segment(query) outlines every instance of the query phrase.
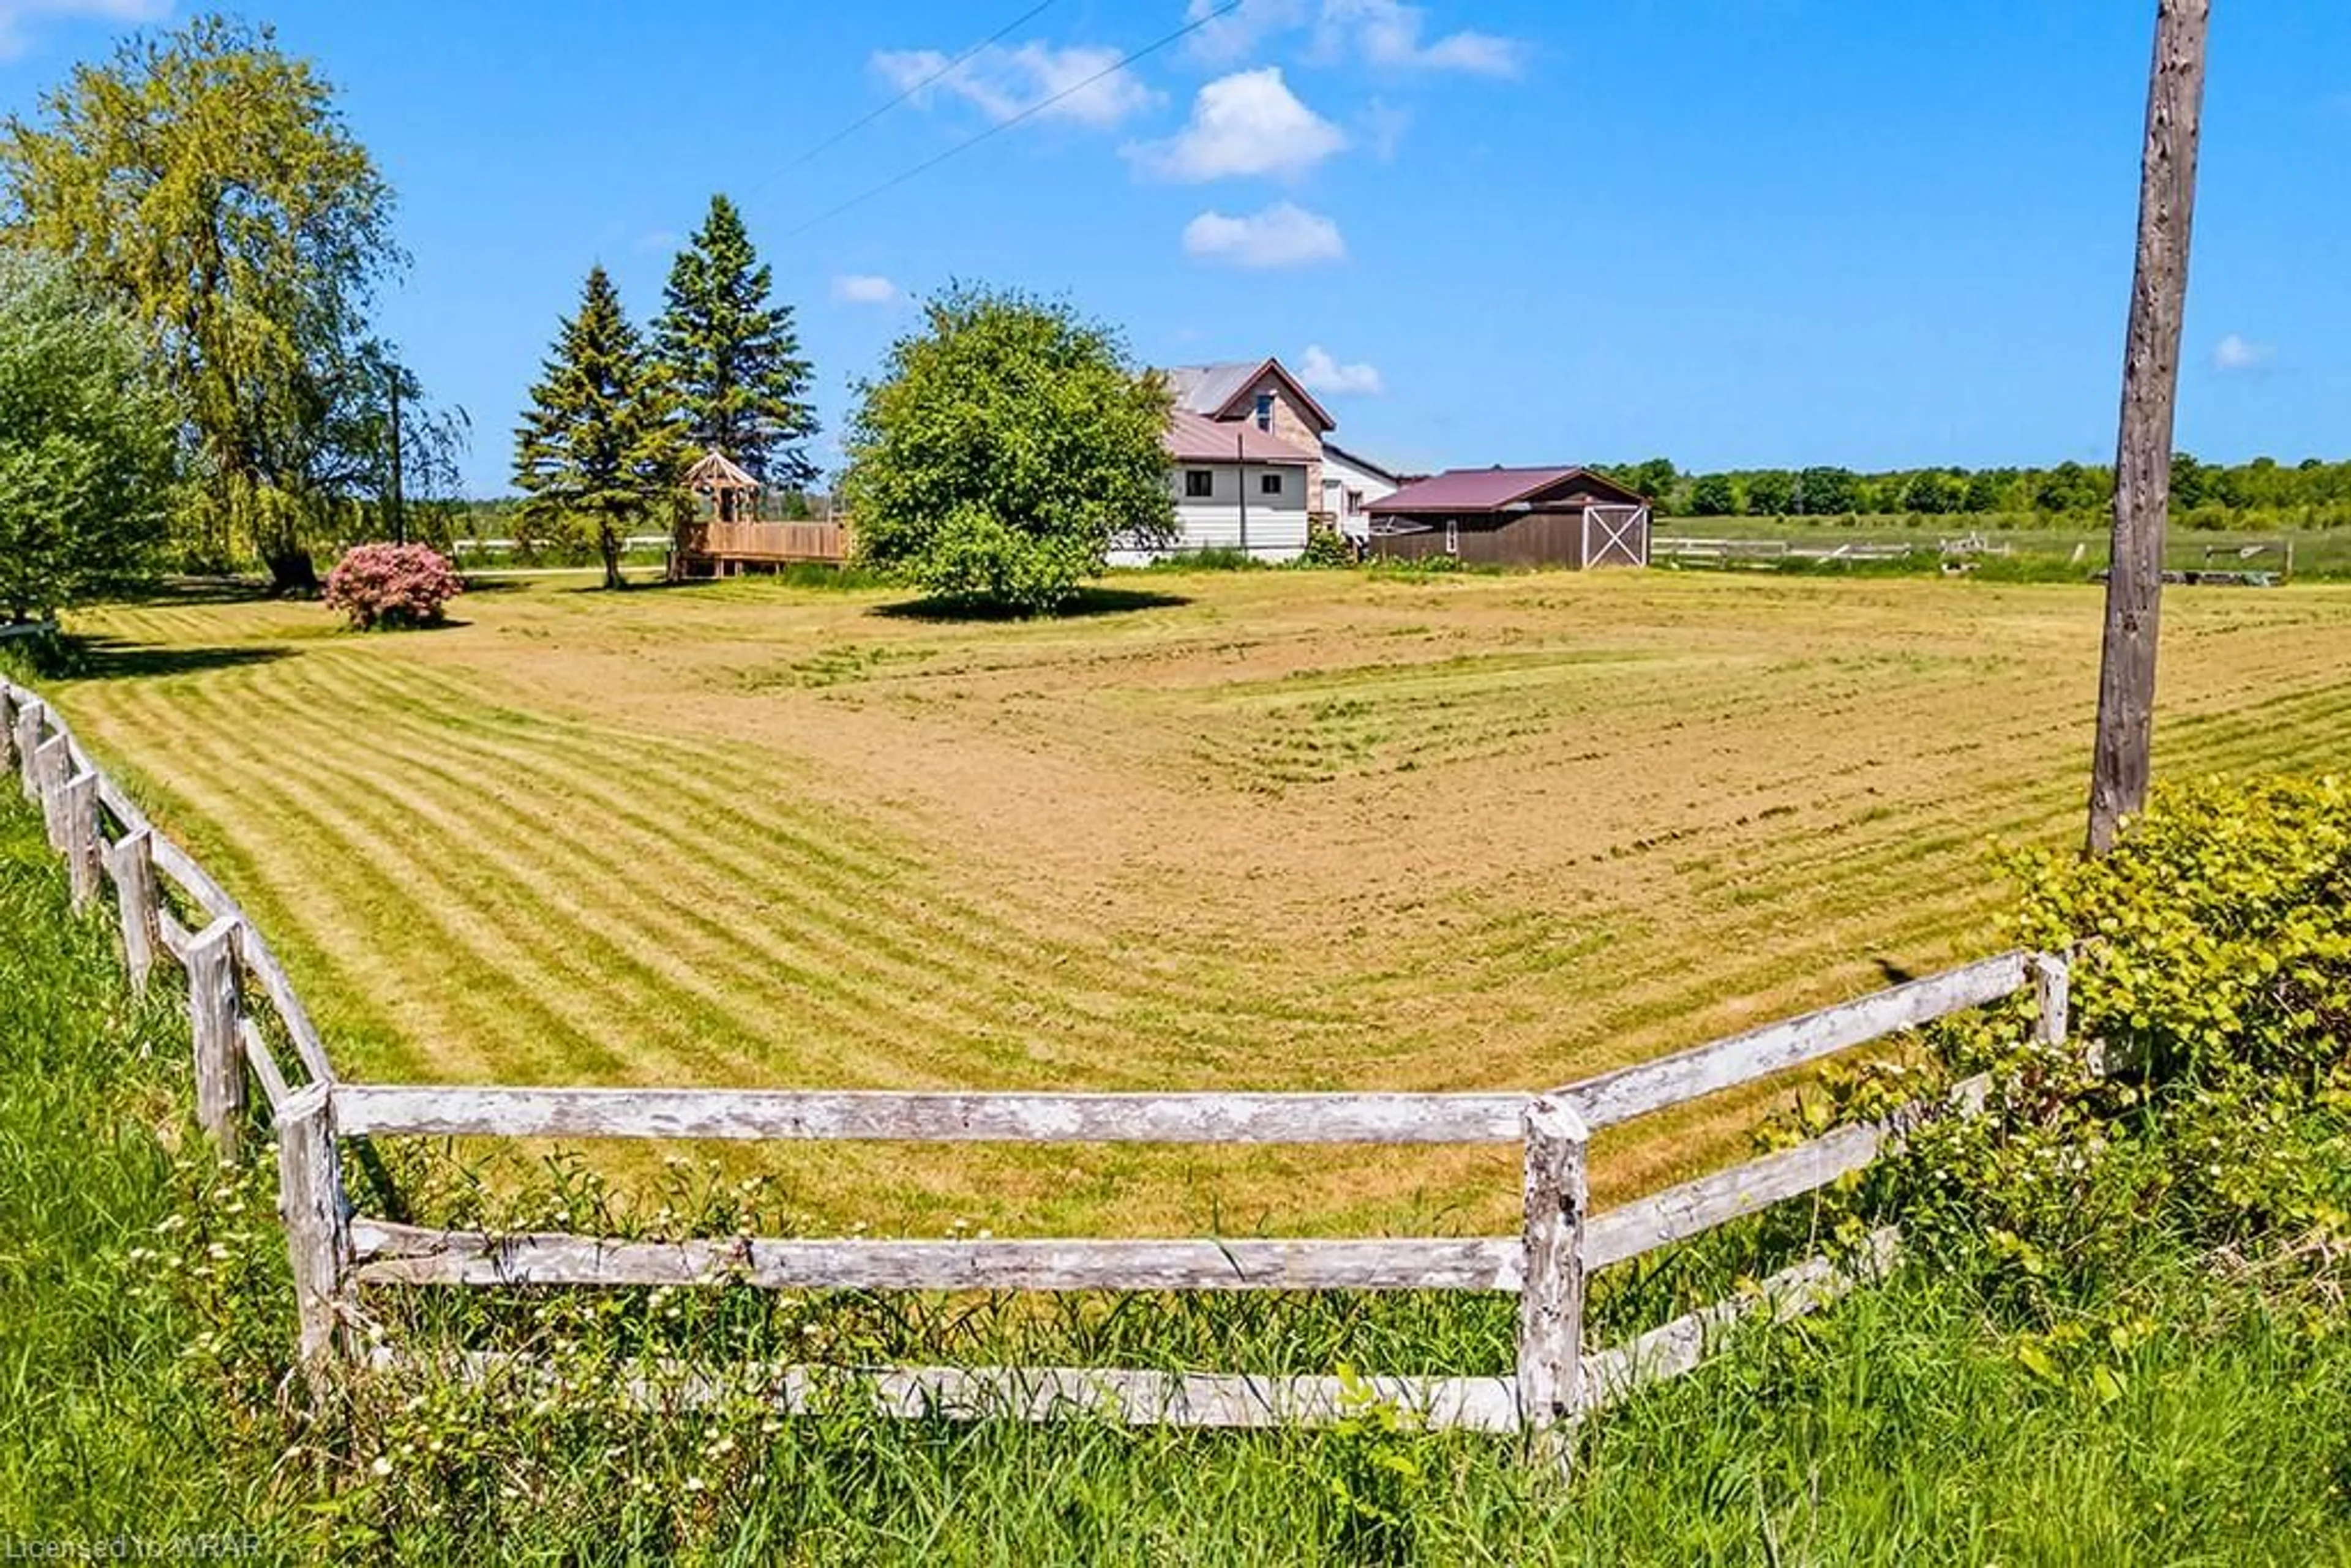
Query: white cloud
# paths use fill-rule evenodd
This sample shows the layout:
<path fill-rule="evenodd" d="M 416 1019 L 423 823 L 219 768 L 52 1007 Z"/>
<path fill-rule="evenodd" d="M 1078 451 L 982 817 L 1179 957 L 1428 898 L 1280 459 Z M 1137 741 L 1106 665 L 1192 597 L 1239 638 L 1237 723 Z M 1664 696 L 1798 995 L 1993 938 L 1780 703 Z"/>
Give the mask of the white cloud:
<path fill-rule="evenodd" d="M 680 246 L 679 236 L 673 231 L 657 229 L 645 232 L 634 241 L 634 249 L 641 253 L 654 254 L 664 251 L 675 251 Z"/>
<path fill-rule="evenodd" d="M 1310 392 L 1341 395 L 1376 395 L 1385 392 L 1384 378 L 1377 367 L 1367 362 L 1342 363 L 1319 344 L 1308 345 L 1300 361 L 1298 375 L 1301 384 Z"/>
<path fill-rule="evenodd" d="M 1318 29 L 1318 47 L 1328 55 L 1351 51 L 1374 66 L 1404 69 L 1448 70 L 1498 77 L 1516 76 L 1520 68 L 1524 47 L 1517 39 L 1466 29 L 1423 41 L 1428 17 L 1425 8 L 1397 0 L 1323 0 Z"/>
<path fill-rule="evenodd" d="M 864 305 L 885 305 L 893 303 L 902 296 L 898 287 L 889 277 L 874 275 L 845 274 L 834 276 L 831 282 L 831 298 L 840 302 Z"/>
<path fill-rule="evenodd" d="M 1124 152 L 1145 172 L 1164 179 L 1195 183 L 1236 175 L 1297 176 L 1346 146 L 1344 132 L 1303 104 L 1290 89 L 1277 66 L 1220 77 L 1200 88 L 1188 123 L 1171 140 L 1129 146 Z"/>
<path fill-rule="evenodd" d="M 1122 57 L 1118 48 L 1092 46 L 1056 47 L 1031 41 L 1014 47 L 988 45 L 949 68 L 950 57 L 936 50 L 879 51 L 872 57 L 872 68 L 894 89 L 914 91 L 914 101 L 926 104 L 942 93 L 963 99 L 999 123 L 1068 93 L 1040 110 L 1039 117 L 1109 129 L 1163 100 L 1162 95 L 1145 86 L 1130 69 L 1111 68 Z"/>
<path fill-rule="evenodd" d="M 1295 267 L 1343 258 L 1346 246 L 1334 221 L 1284 201 L 1250 215 L 1235 217 L 1209 209 L 1188 223 L 1182 236 L 1185 252 L 1193 256 L 1255 268 Z"/>
<path fill-rule="evenodd" d="M 1313 14 L 1311 0 L 1240 0 L 1235 9 L 1222 16 L 1215 15 L 1228 0 L 1189 0 L 1186 11 L 1186 20 L 1203 24 L 1188 39 L 1186 48 L 1195 57 L 1216 64 L 1232 63 L 1249 55 L 1270 37 L 1305 26 Z"/>
<path fill-rule="evenodd" d="M 1454 71 L 1498 77 L 1516 76 L 1523 65 L 1525 47 L 1520 40 L 1469 29 L 1428 37 L 1428 8 L 1402 0 L 1242 0 L 1233 11 L 1217 16 L 1223 0 L 1187 0 L 1186 20 L 1204 22 L 1186 45 L 1194 57 L 1215 64 L 1237 63 L 1282 34 L 1313 26 L 1313 55 L 1323 60 L 1356 59 L 1390 70 Z"/>
<path fill-rule="evenodd" d="M 2215 368 L 2223 371 L 2245 371 L 2267 367 L 2275 358 L 2274 346 L 2252 341 L 2232 331 L 2221 339 L 2213 350 L 2212 361 Z"/>
<path fill-rule="evenodd" d="M 20 57 L 32 47 L 34 24 L 46 18 L 94 20 L 120 25 L 142 23 L 158 20 L 169 12 L 172 0 L 0 0 L 0 61 Z"/>

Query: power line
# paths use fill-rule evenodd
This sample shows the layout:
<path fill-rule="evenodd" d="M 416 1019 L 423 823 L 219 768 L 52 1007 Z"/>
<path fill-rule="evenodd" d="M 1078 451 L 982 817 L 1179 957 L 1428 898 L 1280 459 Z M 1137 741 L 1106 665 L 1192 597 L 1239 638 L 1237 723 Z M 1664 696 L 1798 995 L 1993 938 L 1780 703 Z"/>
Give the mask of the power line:
<path fill-rule="evenodd" d="M 1225 4 L 1121 57 L 1113 63 L 1008 118 L 996 123 L 785 233 L 782 238 L 795 238 L 898 186 L 1029 119 L 1238 9 L 1244 0 L 1226 0 Z"/>
<path fill-rule="evenodd" d="M 1040 0 L 1034 5 L 979 42 L 973 45 L 893 98 L 831 136 L 806 150 L 793 160 L 774 171 L 759 183 L 764 184 L 806 163 L 939 80 L 1049 8 L 1056 0 Z"/>

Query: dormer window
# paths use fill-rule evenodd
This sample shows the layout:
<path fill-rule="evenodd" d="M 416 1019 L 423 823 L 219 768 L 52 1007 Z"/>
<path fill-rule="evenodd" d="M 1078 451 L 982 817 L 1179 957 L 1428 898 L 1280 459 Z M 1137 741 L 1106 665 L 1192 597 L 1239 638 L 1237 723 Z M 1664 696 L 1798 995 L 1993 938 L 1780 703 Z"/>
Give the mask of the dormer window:
<path fill-rule="evenodd" d="M 1262 431 L 1270 431 L 1275 399 L 1273 393 L 1261 392 L 1255 395 L 1254 416 L 1257 426 Z"/>

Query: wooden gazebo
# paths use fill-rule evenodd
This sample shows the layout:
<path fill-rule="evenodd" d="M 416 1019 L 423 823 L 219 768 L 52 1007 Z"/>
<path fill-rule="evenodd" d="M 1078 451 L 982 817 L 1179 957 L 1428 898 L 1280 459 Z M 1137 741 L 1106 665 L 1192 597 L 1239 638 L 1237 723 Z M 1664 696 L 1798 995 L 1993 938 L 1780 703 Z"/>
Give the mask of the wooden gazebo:
<path fill-rule="evenodd" d="M 727 524 L 755 521 L 759 482 L 716 448 L 712 448 L 685 473 L 685 486 L 707 503 L 708 511 L 701 520 Z"/>
<path fill-rule="evenodd" d="M 844 530 L 831 523 L 765 523 L 756 520 L 759 481 L 714 447 L 686 472 L 684 484 L 698 498 L 692 518 L 681 526 L 670 565 L 673 579 L 739 575 L 747 567 L 768 570 L 793 562 L 840 562 L 846 557 Z"/>

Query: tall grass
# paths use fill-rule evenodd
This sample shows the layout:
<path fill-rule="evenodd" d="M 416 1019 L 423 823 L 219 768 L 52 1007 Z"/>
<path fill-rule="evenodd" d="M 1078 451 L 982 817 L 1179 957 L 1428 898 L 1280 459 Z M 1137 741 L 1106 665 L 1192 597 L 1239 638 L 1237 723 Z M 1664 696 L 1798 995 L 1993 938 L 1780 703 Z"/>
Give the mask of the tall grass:
<path fill-rule="evenodd" d="M 1373 1408 L 1339 1432 L 1240 1434 L 879 1420 L 855 1409 L 786 1421 L 747 1401 L 707 1412 L 629 1413 L 603 1396 L 638 1352 L 685 1344 L 752 1354 L 815 1322 L 821 1351 L 842 1361 L 919 1352 L 1087 1351 L 1144 1364 L 1324 1364 L 1340 1355 L 1425 1356 L 1441 1371 L 1493 1371 L 1507 1353 L 1508 1304 L 1490 1300 L 1135 1301 L 1064 1309 L 619 1292 L 536 1300 L 371 1299 L 371 1310 L 421 1348 L 514 1336 L 579 1376 L 564 1398 L 532 1385 L 468 1390 L 415 1373 L 360 1379 L 317 1409 L 285 1375 L 292 1324 L 266 1164 L 222 1175 L 189 1129 L 185 1040 L 168 979 L 149 1005 L 129 1003 L 102 917 L 71 918 L 57 867 L 11 791 L 0 812 L 0 1541 L 37 1543 L 255 1533 L 269 1553 L 334 1562 L 1089 1563 L 2351 1563 L 2351 1340 L 2338 1299 L 2214 1267 L 2158 1231 L 2046 1322 L 1978 1287 L 1965 1255 L 1912 1269 L 1817 1319 L 1744 1334 L 1711 1369 L 1647 1393 L 1583 1432 L 1576 1479 L 1565 1487 L 1523 1465 L 1509 1439 L 1428 1435 Z M 463 1175 L 420 1152 L 397 1173 L 413 1201 L 457 1205 Z M 583 1206 L 597 1223 L 622 1199 L 555 1172 L 530 1202 Z M 1609 1317 L 1664 1310 L 1679 1289 L 1653 1280 L 1624 1289 Z M 745 1197 L 704 1191 L 695 1222 L 736 1218 Z"/>
<path fill-rule="evenodd" d="M 218 1323 L 192 1310 L 203 1299 L 163 1281 L 157 1255 L 183 1251 L 191 1234 L 205 1283 L 249 1291 L 256 1316 L 291 1307 L 266 1268 L 276 1224 L 246 1175 L 223 1179 L 193 1143 L 185 1026 L 169 996 L 131 1002 L 103 915 L 76 920 L 37 821 L 7 780 L 0 805 L 0 1541 L 166 1537 L 258 1528 L 261 1495 L 287 1434 L 270 1380 L 226 1387 L 215 1377 Z"/>

